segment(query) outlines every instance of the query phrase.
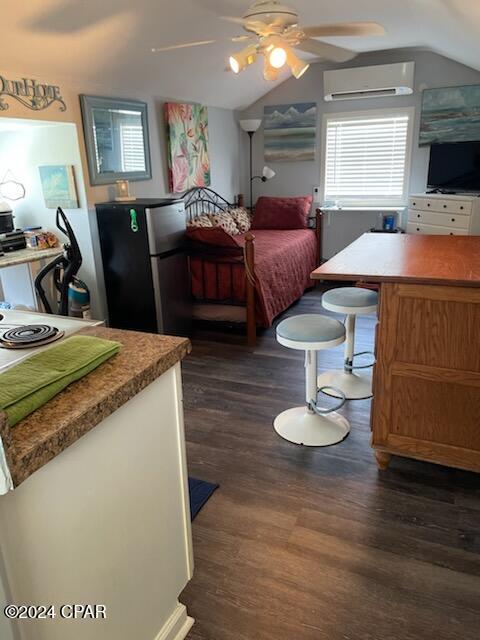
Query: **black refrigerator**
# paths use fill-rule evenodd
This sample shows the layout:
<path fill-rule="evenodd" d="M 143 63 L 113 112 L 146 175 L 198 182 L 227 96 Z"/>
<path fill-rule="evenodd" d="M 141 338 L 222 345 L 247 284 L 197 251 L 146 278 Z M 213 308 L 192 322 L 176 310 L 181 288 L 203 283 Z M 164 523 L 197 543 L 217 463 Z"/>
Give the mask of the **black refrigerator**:
<path fill-rule="evenodd" d="M 115 328 L 173 335 L 189 335 L 191 326 L 192 307 L 187 256 L 185 246 L 186 215 L 183 201 L 174 199 L 139 199 L 129 202 L 109 202 L 96 205 L 97 219 L 105 283 L 109 326 Z"/>

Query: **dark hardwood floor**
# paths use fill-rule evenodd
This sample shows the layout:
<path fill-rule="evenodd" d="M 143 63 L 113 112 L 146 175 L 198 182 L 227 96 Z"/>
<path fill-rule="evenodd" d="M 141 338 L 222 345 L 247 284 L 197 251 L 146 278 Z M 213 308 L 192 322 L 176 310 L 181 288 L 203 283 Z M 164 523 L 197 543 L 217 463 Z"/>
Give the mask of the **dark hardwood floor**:
<path fill-rule="evenodd" d="M 350 402 L 342 411 L 352 423 L 352 432 L 342 444 L 324 449 L 299 447 L 282 440 L 272 429 L 272 419 L 284 409 L 304 403 L 303 354 L 278 346 L 272 329 L 261 336 L 255 349 L 246 348 L 242 335 L 200 332 L 194 341 L 193 354 L 183 363 L 184 389 L 189 472 L 193 476 L 221 484 L 193 524 L 195 576 L 180 598 L 196 621 L 188 639 L 197 640 L 480 640 L 480 476 L 396 457 L 387 472 L 378 472 L 369 443 L 369 401 Z M 374 319 L 369 316 L 358 320 L 357 351 L 372 348 Z M 286 314 L 321 312 L 319 291 L 309 293 Z M 341 347 L 320 355 L 320 369 L 342 366 Z"/>

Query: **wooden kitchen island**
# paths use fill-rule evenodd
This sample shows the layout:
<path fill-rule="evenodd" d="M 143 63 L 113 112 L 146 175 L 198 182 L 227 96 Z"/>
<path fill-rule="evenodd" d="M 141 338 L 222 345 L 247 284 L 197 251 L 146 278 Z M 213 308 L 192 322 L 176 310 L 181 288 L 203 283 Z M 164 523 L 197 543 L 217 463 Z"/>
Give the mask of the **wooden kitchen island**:
<path fill-rule="evenodd" d="M 379 468 L 386 469 L 393 454 L 479 472 L 480 468 L 480 236 L 426 236 L 391 234 L 365 234 L 311 274 L 314 279 L 379 284 L 379 313 L 375 342 L 376 363 L 373 371 L 374 394 L 371 419 L 372 443 Z"/>

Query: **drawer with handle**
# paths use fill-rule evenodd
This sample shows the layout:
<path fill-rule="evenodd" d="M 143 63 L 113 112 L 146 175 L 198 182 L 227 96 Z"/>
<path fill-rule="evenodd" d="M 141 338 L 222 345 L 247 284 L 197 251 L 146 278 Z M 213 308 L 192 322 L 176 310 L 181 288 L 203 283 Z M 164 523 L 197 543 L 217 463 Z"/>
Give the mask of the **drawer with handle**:
<path fill-rule="evenodd" d="M 472 210 L 472 201 L 439 198 L 417 197 L 413 196 L 409 198 L 409 208 L 427 211 L 431 211 L 469 215 Z"/>
<path fill-rule="evenodd" d="M 449 227 L 469 230 L 471 215 L 461 215 L 452 213 L 448 214 L 431 211 L 422 211 L 413 209 L 409 209 L 408 218 L 408 222 L 427 224 L 436 226 Z"/>
<path fill-rule="evenodd" d="M 446 227 L 426 224 L 411 222 L 410 220 L 407 225 L 407 233 L 415 234 L 430 235 L 468 235 L 468 230 L 466 229 Z"/>

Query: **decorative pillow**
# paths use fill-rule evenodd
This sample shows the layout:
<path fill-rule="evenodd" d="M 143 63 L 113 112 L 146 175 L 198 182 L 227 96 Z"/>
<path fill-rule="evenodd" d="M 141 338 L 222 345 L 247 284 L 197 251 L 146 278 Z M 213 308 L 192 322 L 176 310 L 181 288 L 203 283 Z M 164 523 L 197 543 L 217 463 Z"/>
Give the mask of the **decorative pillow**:
<path fill-rule="evenodd" d="M 207 228 L 203 227 L 193 227 L 191 226 L 187 228 L 186 235 L 189 240 L 206 244 L 238 249 L 242 247 L 233 236 L 227 232 L 220 226 Z"/>
<path fill-rule="evenodd" d="M 213 225 L 210 219 L 207 214 L 203 214 L 201 215 L 196 217 L 188 221 L 187 226 L 188 227 L 195 227 L 202 228 L 213 227 Z"/>
<path fill-rule="evenodd" d="M 260 197 L 257 201 L 252 223 L 252 229 L 298 229 L 307 227 L 307 219 L 310 212 L 313 199 L 311 195 L 301 197 Z"/>
<path fill-rule="evenodd" d="M 230 235 L 239 235 L 240 231 L 235 222 L 235 221 L 229 212 L 221 212 L 215 213 L 208 214 L 211 222 L 214 227 L 220 227 Z"/>
<path fill-rule="evenodd" d="M 236 207 L 228 210 L 230 214 L 234 220 L 241 234 L 249 231 L 251 227 L 252 222 L 251 217 L 248 211 L 245 207 Z"/>

